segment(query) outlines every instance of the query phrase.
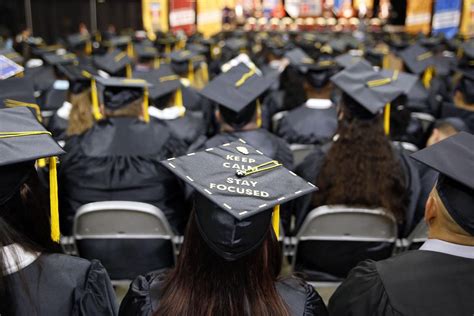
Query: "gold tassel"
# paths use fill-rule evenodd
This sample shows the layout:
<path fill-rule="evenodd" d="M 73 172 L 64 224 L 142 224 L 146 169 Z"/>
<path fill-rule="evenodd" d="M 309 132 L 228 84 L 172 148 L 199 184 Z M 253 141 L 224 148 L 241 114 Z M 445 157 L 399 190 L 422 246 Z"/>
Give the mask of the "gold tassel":
<path fill-rule="evenodd" d="M 154 60 L 154 69 L 159 69 L 160 67 L 160 59 L 159 57 L 155 57 Z"/>
<path fill-rule="evenodd" d="M 434 73 L 434 68 L 433 66 L 429 66 L 425 71 L 422 78 L 422 82 L 424 86 L 426 89 L 430 88 L 432 77 L 433 79 Z"/>
<path fill-rule="evenodd" d="M 148 123 L 150 119 L 149 114 L 149 92 L 148 87 L 145 87 L 144 90 L 143 111 L 143 115 L 144 121 Z"/>
<path fill-rule="evenodd" d="M 193 60 L 191 60 L 193 59 L 189 60 L 188 65 L 188 78 L 192 86 L 194 83 L 194 69 Z"/>
<path fill-rule="evenodd" d="M 258 98 L 256 102 L 257 104 L 257 108 L 256 110 L 257 114 L 256 123 L 258 128 L 261 128 L 262 126 L 262 119 L 261 106 L 260 101 Z"/>
<path fill-rule="evenodd" d="M 167 55 L 171 53 L 171 48 L 169 44 L 166 44 L 165 47 L 165 52 Z"/>
<path fill-rule="evenodd" d="M 385 107 L 384 114 L 384 129 L 385 133 L 387 136 L 390 135 L 390 118 L 391 104 L 389 103 L 387 103 Z"/>
<path fill-rule="evenodd" d="M 272 222 L 272 224 L 277 240 L 280 236 L 279 232 L 280 228 L 280 205 L 276 205 L 273 209 Z"/>
<path fill-rule="evenodd" d="M 131 58 L 135 57 L 134 56 L 134 52 L 133 45 L 130 43 L 128 43 L 127 46 L 127 55 Z"/>
<path fill-rule="evenodd" d="M 181 117 L 184 116 L 185 112 L 184 102 L 183 101 L 182 92 L 181 88 L 178 88 L 175 93 L 174 100 L 174 105 L 180 108 L 180 115 Z"/>
<path fill-rule="evenodd" d="M 131 64 L 127 64 L 126 67 L 126 77 L 130 79 L 131 77 L 132 79 L 132 68 Z"/>
<path fill-rule="evenodd" d="M 42 122 L 42 117 L 40 107 L 36 104 L 31 103 L 27 103 L 15 100 L 9 99 L 4 100 L 5 107 L 17 107 L 22 106 L 30 108 L 34 110 L 36 114 L 37 120 L 40 122 Z"/>
<path fill-rule="evenodd" d="M 51 233 L 51 237 L 54 242 L 60 242 L 60 228 L 59 219 L 58 200 L 58 196 L 57 173 L 57 157 L 49 157 L 49 170 L 50 192 L 50 211 Z"/>
<path fill-rule="evenodd" d="M 208 66 L 206 62 L 202 62 L 201 65 L 202 74 L 203 84 L 206 85 L 207 85 L 209 81 L 209 77 Z"/>
<path fill-rule="evenodd" d="M 98 121 L 102 119 L 103 117 L 101 112 L 100 112 L 98 96 L 96 81 L 94 78 L 91 78 L 91 94 L 93 110 L 93 115 L 96 121 Z"/>
<path fill-rule="evenodd" d="M 87 41 L 85 47 L 85 52 L 87 55 L 91 55 L 92 53 L 92 43 L 91 41 Z"/>
<path fill-rule="evenodd" d="M 382 62 L 382 69 L 389 69 L 390 67 L 390 59 L 389 54 L 384 54 Z"/>

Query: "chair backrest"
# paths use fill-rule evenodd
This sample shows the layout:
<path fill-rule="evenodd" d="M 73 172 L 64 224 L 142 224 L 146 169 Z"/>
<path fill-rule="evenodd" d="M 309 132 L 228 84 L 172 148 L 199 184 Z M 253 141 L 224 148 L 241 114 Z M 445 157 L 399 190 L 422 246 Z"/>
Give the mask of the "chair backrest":
<path fill-rule="evenodd" d="M 405 150 L 410 153 L 414 153 L 418 151 L 419 149 L 416 145 L 408 142 L 405 142 L 393 141 L 394 145 L 399 146 L 400 146 Z"/>
<path fill-rule="evenodd" d="M 416 226 L 407 238 L 407 245 L 408 249 L 418 249 L 428 238 L 428 227 L 425 221 L 422 219 Z"/>
<path fill-rule="evenodd" d="M 300 164 L 315 148 L 315 145 L 309 144 L 292 144 L 291 143 L 290 148 L 293 154 L 294 165 L 296 166 Z"/>
<path fill-rule="evenodd" d="M 412 112 L 411 115 L 411 117 L 416 119 L 420 121 L 422 125 L 424 133 L 425 132 L 428 132 L 427 131 L 431 125 L 435 121 L 435 117 L 432 115 L 427 113 L 419 112 Z"/>
<path fill-rule="evenodd" d="M 73 231 L 75 240 L 86 239 L 91 239 L 116 238 L 120 239 L 143 238 L 172 239 L 173 233 L 165 216 L 161 210 L 154 206 L 146 203 L 125 201 L 106 201 L 91 203 L 84 205 L 78 209 L 75 218 Z"/>
<path fill-rule="evenodd" d="M 362 241 L 377 242 L 395 242 L 397 238 L 397 225 L 396 220 L 393 215 L 382 209 L 372 209 L 342 206 L 321 206 L 311 211 L 305 220 L 297 236 L 297 241 L 304 240 Z"/>
<path fill-rule="evenodd" d="M 272 116 L 272 131 L 275 132 L 278 130 L 278 125 L 281 119 L 286 115 L 288 111 L 280 111 L 282 112 L 278 112 Z"/>

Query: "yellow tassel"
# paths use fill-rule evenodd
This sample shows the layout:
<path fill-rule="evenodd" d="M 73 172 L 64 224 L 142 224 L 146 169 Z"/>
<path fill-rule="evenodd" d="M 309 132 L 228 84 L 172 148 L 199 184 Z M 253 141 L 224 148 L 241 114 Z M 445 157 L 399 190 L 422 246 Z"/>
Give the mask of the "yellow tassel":
<path fill-rule="evenodd" d="M 92 43 L 91 41 L 87 41 L 85 47 L 85 52 L 87 55 L 91 55 L 92 53 Z"/>
<path fill-rule="evenodd" d="M 171 48 L 169 44 L 166 44 L 165 47 L 165 52 L 167 55 L 171 53 Z"/>
<path fill-rule="evenodd" d="M 98 121 L 102 119 L 103 117 L 101 112 L 100 112 L 98 96 L 97 90 L 96 81 L 93 77 L 91 80 L 91 94 L 93 110 L 93 115 L 96 121 Z"/>
<path fill-rule="evenodd" d="M 193 61 L 191 60 L 189 60 L 188 65 L 188 78 L 192 86 L 194 83 L 194 68 Z"/>
<path fill-rule="evenodd" d="M 202 62 L 201 65 L 202 74 L 203 82 L 204 85 L 207 85 L 209 81 L 209 77 L 208 66 L 206 62 Z"/>
<path fill-rule="evenodd" d="M 50 167 L 49 170 L 50 192 L 50 211 L 51 233 L 51 237 L 54 242 L 60 242 L 60 228 L 59 219 L 58 200 L 58 196 L 57 173 L 57 158 L 52 156 L 49 160 Z"/>
<path fill-rule="evenodd" d="M 262 119 L 261 106 L 260 101 L 261 100 L 257 99 L 257 110 L 256 108 L 257 114 L 256 123 L 258 128 L 261 128 L 262 126 Z"/>
<path fill-rule="evenodd" d="M 182 92 L 181 88 L 178 88 L 175 93 L 174 100 L 174 105 L 181 109 L 180 114 L 181 117 L 184 116 L 185 112 L 184 102 L 183 101 Z"/>
<path fill-rule="evenodd" d="M 135 57 L 134 56 L 134 52 L 133 45 L 130 43 L 128 43 L 127 46 L 127 55 L 131 58 Z"/>
<path fill-rule="evenodd" d="M 149 114 L 149 92 L 148 87 L 145 87 L 144 90 L 143 111 L 143 115 L 144 121 L 148 123 L 150 119 Z"/>
<path fill-rule="evenodd" d="M 385 107 L 384 114 L 384 130 L 386 135 L 388 136 L 390 133 L 390 118 L 391 104 L 389 103 L 387 103 Z"/>
<path fill-rule="evenodd" d="M 382 62 L 382 68 L 385 69 L 389 69 L 390 67 L 390 61 L 389 54 L 384 54 Z"/>
<path fill-rule="evenodd" d="M 422 82 L 425 88 L 427 89 L 430 87 L 432 78 L 433 78 L 434 74 L 434 68 L 433 66 L 429 66 L 425 71 L 422 78 Z"/>
<path fill-rule="evenodd" d="M 126 77 L 130 79 L 131 77 L 132 79 L 132 68 L 131 64 L 127 64 L 126 67 Z"/>
<path fill-rule="evenodd" d="M 23 102 L 15 100 L 9 99 L 4 100 L 5 107 L 15 107 L 22 106 L 30 108 L 34 110 L 36 114 L 37 120 L 40 122 L 42 122 L 42 117 L 40 107 L 36 104 Z"/>
<path fill-rule="evenodd" d="M 37 160 L 37 164 L 38 168 L 42 169 L 42 168 L 46 167 L 47 164 L 45 159 L 43 158 Z"/>
<path fill-rule="evenodd" d="M 154 62 L 154 69 L 159 69 L 160 67 L 160 59 L 159 57 L 155 57 Z"/>
<path fill-rule="evenodd" d="M 272 224 L 277 240 L 280 236 L 279 232 L 280 228 L 280 205 L 276 205 L 273 209 L 272 222 Z"/>

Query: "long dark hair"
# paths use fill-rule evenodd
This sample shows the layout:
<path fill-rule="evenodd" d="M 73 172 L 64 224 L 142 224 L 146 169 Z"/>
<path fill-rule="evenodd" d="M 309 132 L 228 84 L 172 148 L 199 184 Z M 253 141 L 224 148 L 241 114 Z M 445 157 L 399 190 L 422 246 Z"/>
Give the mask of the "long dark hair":
<path fill-rule="evenodd" d="M 313 196 L 313 207 L 341 204 L 353 206 L 370 207 L 381 207 L 393 213 L 399 222 L 403 221 L 408 199 L 403 171 L 395 156 L 390 141 L 384 132 L 381 114 L 370 118 L 368 113 L 358 113 L 366 117 L 361 119 L 348 109 L 349 103 L 355 102 L 350 98 L 345 96 L 339 111 L 342 111 L 343 117 L 339 122 L 337 133 L 339 136 L 327 153 L 321 169 L 315 181 L 320 190 Z"/>
<path fill-rule="evenodd" d="M 248 255 L 233 262 L 226 261 L 213 252 L 207 245 L 199 233 L 193 212 L 188 223 L 183 246 L 175 268 L 168 273 L 162 291 L 162 296 L 156 315 L 180 315 L 187 316 L 218 315 L 239 316 L 243 315 L 276 316 L 284 316 L 289 315 L 288 309 L 276 289 L 275 283 L 281 269 L 281 250 L 272 229 L 268 230 L 267 237 L 261 246 Z"/>
<path fill-rule="evenodd" d="M 59 245 L 51 240 L 48 202 L 44 197 L 49 196 L 41 186 L 36 171 L 32 170 L 30 176 L 15 194 L 4 204 L 0 206 L 0 247 L 14 244 L 18 244 L 27 251 L 36 252 L 47 252 L 49 253 L 60 252 Z M 11 292 L 7 277 L 0 273 L 0 314 L 5 315 L 13 315 L 15 311 L 12 302 Z M 5 267 L 5 262 L 2 250 L 0 253 L 0 267 Z M 23 286 L 28 286 L 27 282 L 23 282 Z"/>

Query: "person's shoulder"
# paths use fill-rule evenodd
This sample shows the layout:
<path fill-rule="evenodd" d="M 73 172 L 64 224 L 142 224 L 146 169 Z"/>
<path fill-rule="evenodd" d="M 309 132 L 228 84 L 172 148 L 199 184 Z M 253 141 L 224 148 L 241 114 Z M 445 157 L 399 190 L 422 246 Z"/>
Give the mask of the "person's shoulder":
<path fill-rule="evenodd" d="M 91 266 L 91 261 L 81 258 L 63 254 L 59 254 L 53 253 L 55 254 L 42 254 L 40 258 L 42 265 L 47 265 L 59 268 L 63 270 L 74 271 L 87 271 Z"/>
<path fill-rule="evenodd" d="M 323 315 L 327 315 L 327 311 L 324 302 L 313 286 L 300 279 L 293 277 L 278 280 L 276 287 L 280 295 L 289 307 L 292 315 L 304 315 L 306 316 L 315 315 L 319 316 Z"/>

